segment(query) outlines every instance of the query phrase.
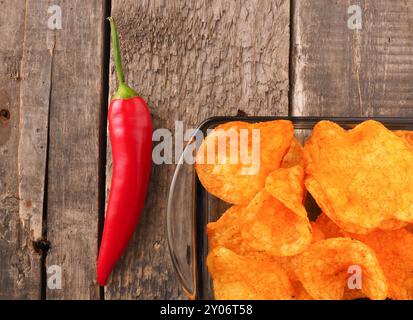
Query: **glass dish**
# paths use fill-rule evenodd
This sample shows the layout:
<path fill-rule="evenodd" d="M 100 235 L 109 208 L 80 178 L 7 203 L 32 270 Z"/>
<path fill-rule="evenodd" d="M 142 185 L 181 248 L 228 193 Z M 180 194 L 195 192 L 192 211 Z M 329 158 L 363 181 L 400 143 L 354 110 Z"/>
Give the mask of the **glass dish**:
<path fill-rule="evenodd" d="M 207 193 L 196 176 L 194 165 L 187 161 L 182 160 L 193 154 L 198 135 L 205 135 L 208 129 L 212 129 L 218 125 L 230 121 L 237 121 L 258 122 L 284 119 L 293 121 L 296 136 L 303 144 L 311 133 L 313 126 L 321 120 L 330 120 L 336 122 L 344 128 L 349 129 L 361 122 L 370 119 L 379 121 L 391 130 L 413 130 L 413 118 L 386 118 L 382 117 L 372 118 L 295 117 L 214 117 L 206 120 L 197 127 L 185 148 L 175 171 L 170 188 L 168 200 L 167 215 L 167 234 L 168 244 L 173 264 L 183 289 L 190 299 L 199 299 L 206 300 L 213 299 L 212 283 L 206 265 L 206 259 L 209 251 L 206 230 L 207 223 L 217 220 L 220 216 L 230 205 Z M 306 208 L 312 220 L 319 214 L 319 209 L 312 198 L 308 196 L 306 202 Z"/>

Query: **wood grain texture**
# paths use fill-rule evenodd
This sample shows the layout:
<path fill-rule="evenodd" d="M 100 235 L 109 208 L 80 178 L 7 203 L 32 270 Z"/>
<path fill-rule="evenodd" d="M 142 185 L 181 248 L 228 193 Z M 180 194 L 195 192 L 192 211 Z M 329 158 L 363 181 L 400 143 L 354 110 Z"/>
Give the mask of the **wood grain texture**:
<path fill-rule="evenodd" d="M 413 116 L 413 39 L 412 35 L 413 17 L 413 1 L 360 0 L 356 1 L 344 0 L 333 1 L 325 0 L 310 1 L 306 0 L 293 0 L 293 38 L 292 115 L 366 116 Z M 362 9 L 362 30 L 350 30 L 347 26 L 347 21 L 351 15 L 347 12 L 349 5 L 359 5 Z"/>
<path fill-rule="evenodd" d="M 29 12 L 25 1 L 2 1 L 0 15 L 0 35 L 3 44 L 0 48 L 0 111 L 0 186 L 0 299 L 39 299 L 41 295 L 41 255 L 34 251 L 33 242 L 41 236 L 42 230 L 43 191 L 44 180 L 45 150 L 43 130 L 46 123 L 42 119 L 47 108 L 47 104 L 42 103 L 42 95 L 36 98 L 35 93 L 39 94 L 38 89 L 40 85 L 32 82 L 28 73 L 35 56 L 33 45 L 32 19 L 36 16 L 36 12 Z M 28 188 L 31 184 L 34 188 L 29 199 Z M 33 110 L 34 103 L 39 103 L 38 113 Z M 42 127 L 38 133 L 34 128 L 35 123 Z M 34 173 L 34 165 L 39 165 L 38 172 Z M 40 100 L 35 102 L 31 98 Z"/>
<path fill-rule="evenodd" d="M 112 0 L 112 13 L 118 24 L 122 45 L 127 80 L 147 101 L 152 112 L 155 128 L 167 128 L 173 130 L 175 121 L 183 121 L 184 129 L 193 127 L 202 120 L 214 115 L 235 115 L 239 109 L 251 115 L 286 115 L 288 111 L 289 24 L 290 12 L 290 2 L 285 0 L 245 1 L 196 1 L 162 0 L 150 1 Z M 146 206 L 142 214 L 138 229 L 126 253 L 114 271 L 105 292 L 105 299 L 176 299 L 184 297 L 171 264 L 165 236 L 165 218 L 168 192 L 174 165 L 153 165 L 152 178 Z M 112 169 L 109 143 L 107 162 L 107 188 L 109 188 Z M 111 89 L 113 93 L 116 84 L 112 66 Z"/>
<path fill-rule="evenodd" d="M 99 161 L 99 137 L 103 82 L 103 45 L 104 1 L 56 1 L 62 7 L 63 19 L 63 29 L 55 31 L 55 40 L 53 53 L 52 80 L 50 107 L 50 123 L 47 194 L 47 237 L 51 244 L 51 248 L 46 259 L 46 268 L 55 265 L 62 267 L 62 290 L 47 289 L 46 294 L 47 299 L 99 299 L 99 288 L 96 281 L 96 268 L 98 237 L 98 201 L 99 185 L 98 181 Z"/>
<path fill-rule="evenodd" d="M 48 122 L 50 99 L 53 47 L 53 32 L 48 29 L 46 23 L 39 23 L 39 21 L 46 22 L 48 18 L 47 11 L 47 1 L 39 1 L 35 3 L 29 1 L 26 6 L 25 37 L 21 67 L 21 74 L 20 101 L 21 105 L 20 122 L 20 133 L 18 154 L 19 180 L 19 209 L 22 222 L 30 228 L 32 238 L 36 241 L 41 240 L 43 236 L 42 222 L 44 202 L 44 192 L 47 154 Z"/>

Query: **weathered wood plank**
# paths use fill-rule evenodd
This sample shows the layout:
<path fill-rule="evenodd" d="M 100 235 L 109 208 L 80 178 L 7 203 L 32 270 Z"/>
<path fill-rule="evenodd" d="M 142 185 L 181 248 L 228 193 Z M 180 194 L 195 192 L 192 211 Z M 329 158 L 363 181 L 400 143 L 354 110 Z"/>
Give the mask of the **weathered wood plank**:
<path fill-rule="evenodd" d="M 152 112 L 155 128 L 167 128 L 174 131 L 175 121 L 183 121 L 184 128 L 191 128 L 203 119 L 215 115 L 236 115 L 238 108 L 252 115 L 284 115 L 288 113 L 289 15 L 290 2 L 285 0 L 267 1 L 160 1 L 112 0 L 112 12 L 118 24 L 122 45 L 126 73 L 129 83 L 147 100 Z M 184 298 L 171 264 L 165 234 L 165 219 L 168 190 L 174 165 L 154 165 L 148 199 L 137 231 L 125 255 L 116 268 L 106 289 L 105 299 L 169 299 Z M 110 185 L 112 166 L 109 145 L 107 172 L 107 189 Z M 111 88 L 112 93 L 116 84 L 112 67 Z"/>
<path fill-rule="evenodd" d="M 293 42 L 293 74 L 292 111 L 293 115 L 376 116 L 413 116 L 413 39 L 412 35 L 413 15 L 413 1 L 362 0 L 358 1 L 341 0 L 337 1 L 321 0 L 316 1 L 302 0 L 294 0 Z M 348 13 L 349 5 L 359 5 L 362 10 L 362 30 L 348 29 L 347 22 L 353 13 Z"/>
<path fill-rule="evenodd" d="M 99 157 L 99 136 L 103 89 L 103 51 L 104 1 L 55 1 L 61 6 L 63 18 L 62 30 L 56 30 L 53 55 L 51 99 L 47 196 L 47 237 L 52 245 L 46 260 L 46 268 L 55 265 L 60 266 L 62 271 L 62 290 L 46 290 L 47 299 L 99 299 L 99 288 L 96 281 L 96 266 L 98 241 Z"/>
<path fill-rule="evenodd" d="M 46 22 L 48 18 L 47 11 L 47 2 L 43 0 L 43 4 L 39 3 L 28 2 L 26 6 L 25 37 L 21 70 L 21 84 L 20 99 L 21 103 L 19 147 L 18 151 L 19 183 L 19 196 L 20 204 L 19 208 L 21 219 L 24 224 L 29 224 L 33 239 L 37 241 L 42 239 L 43 235 L 42 223 L 47 152 L 49 106 L 50 102 L 52 59 L 52 42 L 47 40 L 53 37 L 53 32 L 48 29 L 46 23 L 39 23 L 39 21 Z"/>
<path fill-rule="evenodd" d="M 41 85 L 33 83 L 31 76 L 28 72 L 37 56 L 36 48 L 31 47 L 33 43 L 32 21 L 36 18 L 36 12 L 29 12 L 24 0 L 17 1 L 3 1 L 0 13 L 0 35 L 3 44 L 0 48 L 0 150 L 1 157 L 0 169 L 0 299 L 39 299 L 41 295 L 41 255 L 35 252 L 33 244 L 42 234 L 42 224 L 41 220 L 43 208 L 42 202 L 44 178 L 45 151 L 43 127 L 48 122 L 38 121 L 41 128 L 38 132 L 32 127 L 35 121 L 43 119 L 45 104 L 40 101 L 35 102 L 30 99 L 29 94 L 39 93 L 38 89 Z M 32 192 L 32 197 L 28 198 L 28 184 L 36 185 Z M 39 165 L 36 178 L 33 174 L 33 165 Z M 38 113 L 34 112 L 33 108 L 35 103 L 39 103 Z M 43 99 L 40 94 L 39 100 Z"/>

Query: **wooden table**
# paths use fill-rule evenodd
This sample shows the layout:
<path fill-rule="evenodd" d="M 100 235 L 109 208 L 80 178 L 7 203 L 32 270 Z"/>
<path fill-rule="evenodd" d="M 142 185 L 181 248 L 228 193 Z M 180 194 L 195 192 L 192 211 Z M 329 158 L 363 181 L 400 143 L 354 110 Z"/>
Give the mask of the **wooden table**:
<path fill-rule="evenodd" d="M 177 299 L 184 297 L 172 268 L 165 237 L 166 200 L 174 165 L 154 165 L 150 192 L 140 225 L 127 251 L 104 290 L 100 290 L 95 279 L 95 267 L 105 207 L 105 198 L 111 174 L 111 155 L 106 132 L 107 97 L 114 91 L 115 82 L 109 47 L 107 16 L 112 14 L 118 22 L 128 82 L 149 102 L 156 128 L 174 128 L 175 120 L 181 120 L 188 129 L 212 115 L 234 115 L 241 111 L 249 115 L 413 116 L 413 0 L 282 0 L 210 1 L 170 0 L 54 1 L 62 10 L 62 29 L 50 30 L 48 26 L 50 0 L 3 0 L 0 12 L 0 226 L 0 298 L 50 299 Z M 53 266 L 61 267 L 62 274 L 61 289 L 51 289 L 47 282 L 53 274 Z M 355 4 L 361 9 L 362 29 L 356 29 L 357 8 L 348 8 Z"/>

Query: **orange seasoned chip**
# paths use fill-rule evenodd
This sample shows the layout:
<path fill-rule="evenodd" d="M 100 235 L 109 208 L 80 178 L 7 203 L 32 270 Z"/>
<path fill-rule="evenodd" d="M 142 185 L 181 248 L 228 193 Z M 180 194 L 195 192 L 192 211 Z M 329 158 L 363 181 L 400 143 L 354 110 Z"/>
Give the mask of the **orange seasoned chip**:
<path fill-rule="evenodd" d="M 299 281 L 292 281 L 292 284 L 294 288 L 294 299 L 297 300 L 314 300 L 308 293 Z"/>
<path fill-rule="evenodd" d="M 268 176 L 265 183 L 265 189 L 275 198 L 284 204 L 288 208 L 300 216 L 307 217 L 307 213 L 302 205 L 304 198 L 304 171 L 302 166 L 295 166 L 294 167 L 277 169 Z"/>
<path fill-rule="evenodd" d="M 413 233 L 413 224 L 409 224 L 404 228 L 407 230 L 412 233 Z"/>
<path fill-rule="evenodd" d="M 413 222 L 413 154 L 402 140 L 378 122 L 370 120 L 362 123 L 351 130 L 347 131 L 336 124 L 328 121 L 321 121 L 314 128 L 312 136 L 306 144 L 304 150 L 306 177 L 305 183 L 308 190 L 325 213 L 342 229 L 351 232 L 365 234 L 379 228 L 397 228 L 402 226 L 396 221 Z"/>
<path fill-rule="evenodd" d="M 376 231 L 366 235 L 348 234 L 352 237 L 361 241 L 371 247 L 375 253 L 387 279 L 389 288 L 389 298 L 393 299 L 408 300 L 413 300 L 413 294 L 413 234 L 404 228 L 399 230 L 391 231 Z"/>
<path fill-rule="evenodd" d="M 196 171 L 202 184 L 208 192 L 227 202 L 240 205 L 247 205 L 258 192 L 264 187 L 265 179 L 269 173 L 280 167 L 283 158 L 289 149 L 293 135 L 293 126 L 290 121 L 278 120 L 253 124 L 245 122 L 229 122 L 217 127 L 204 140 L 197 154 L 196 161 Z"/>
<path fill-rule="evenodd" d="M 312 238 L 311 243 L 314 243 L 325 239 L 326 238 L 323 232 L 320 228 L 316 223 L 316 222 L 311 221 L 312 231 Z"/>
<path fill-rule="evenodd" d="M 259 261 L 249 258 L 240 256 L 228 249 L 223 247 L 217 247 L 209 253 L 207 260 L 207 266 L 213 280 L 214 294 L 216 300 L 270 300 L 274 299 L 281 300 L 289 300 L 294 298 L 294 289 L 286 273 L 280 265 L 273 261 Z"/>
<path fill-rule="evenodd" d="M 207 233 L 210 251 L 219 246 L 225 247 L 237 254 L 243 256 L 247 256 L 256 260 L 267 260 L 272 258 L 269 254 L 262 250 L 256 250 L 250 247 L 241 234 L 241 229 L 244 223 L 243 216 L 243 212 L 246 207 L 234 205 L 225 212 L 216 222 L 207 223 Z"/>
<path fill-rule="evenodd" d="M 270 256 L 289 256 L 302 252 L 311 241 L 311 227 L 303 203 L 303 167 L 296 166 L 288 169 L 282 168 L 278 169 L 269 175 L 265 184 L 266 189 L 262 189 L 246 207 L 240 206 L 233 206 L 216 222 L 208 224 L 207 232 L 211 248 L 218 246 L 224 246 L 241 255 L 250 255 L 260 259 Z"/>
<path fill-rule="evenodd" d="M 398 220 L 394 218 L 390 218 L 392 219 L 385 220 L 381 222 L 377 228 L 377 230 L 381 230 L 386 231 L 397 230 L 406 227 L 409 223 L 407 222 Z"/>
<path fill-rule="evenodd" d="M 311 226 L 305 209 L 303 205 L 303 181 L 304 177 L 303 168 L 299 166 L 289 168 L 280 168 L 271 173 L 266 179 L 265 188 L 260 191 L 243 212 L 244 223 L 240 234 L 250 248 L 258 251 L 262 251 L 274 256 L 291 256 L 303 251 L 308 246 L 311 241 Z"/>
<path fill-rule="evenodd" d="M 329 238 L 343 237 L 345 236 L 343 230 L 340 229 L 326 214 L 322 213 L 317 217 L 317 218 L 314 224 L 315 224 L 318 229 L 322 232 L 326 239 Z"/>
<path fill-rule="evenodd" d="M 209 241 L 210 250 L 212 250 L 218 246 L 224 246 L 234 251 L 239 253 L 242 249 L 242 239 L 240 235 L 240 225 L 241 215 L 245 207 L 243 206 L 238 206 L 234 205 L 227 210 L 216 222 L 212 222 L 207 224 L 207 234 Z"/>
<path fill-rule="evenodd" d="M 366 299 L 367 297 L 365 293 L 360 289 L 350 289 L 347 287 L 345 287 L 344 293 L 343 300 L 351 300 L 362 299 Z"/>
<path fill-rule="evenodd" d="M 311 241 L 311 226 L 307 217 L 302 217 L 289 209 L 265 190 L 264 188 L 252 201 L 245 210 L 244 215 L 245 222 L 242 228 L 241 235 L 250 248 L 259 251 L 263 251 L 274 256 L 291 256 L 303 251 Z"/>
<path fill-rule="evenodd" d="M 402 139 L 409 148 L 413 150 L 413 131 L 402 130 L 398 130 L 393 132 L 399 137 L 402 138 Z"/>
<path fill-rule="evenodd" d="M 347 233 L 343 230 L 324 213 L 322 213 L 316 218 L 315 225 L 322 231 L 326 238 L 342 237 L 347 236 Z M 405 227 L 407 223 L 393 219 L 385 221 L 383 221 L 376 230 L 396 230 Z"/>
<path fill-rule="evenodd" d="M 294 167 L 294 166 L 298 165 L 304 167 L 304 151 L 303 147 L 296 137 L 295 136 L 292 140 L 289 150 L 285 156 L 282 161 L 281 167 L 286 168 Z"/>
<path fill-rule="evenodd" d="M 354 277 L 353 268 L 357 267 L 360 272 L 358 274 L 362 292 L 371 299 L 385 299 L 387 296 L 387 282 L 382 269 L 373 250 L 366 245 L 359 241 L 348 238 L 332 238 L 314 243 L 304 252 L 292 258 L 292 263 L 297 277 L 305 289 L 314 299 L 327 300 L 344 299 L 345 287 L 352 289 L 349 283 L 353 283 L 349 276 Z"/>

